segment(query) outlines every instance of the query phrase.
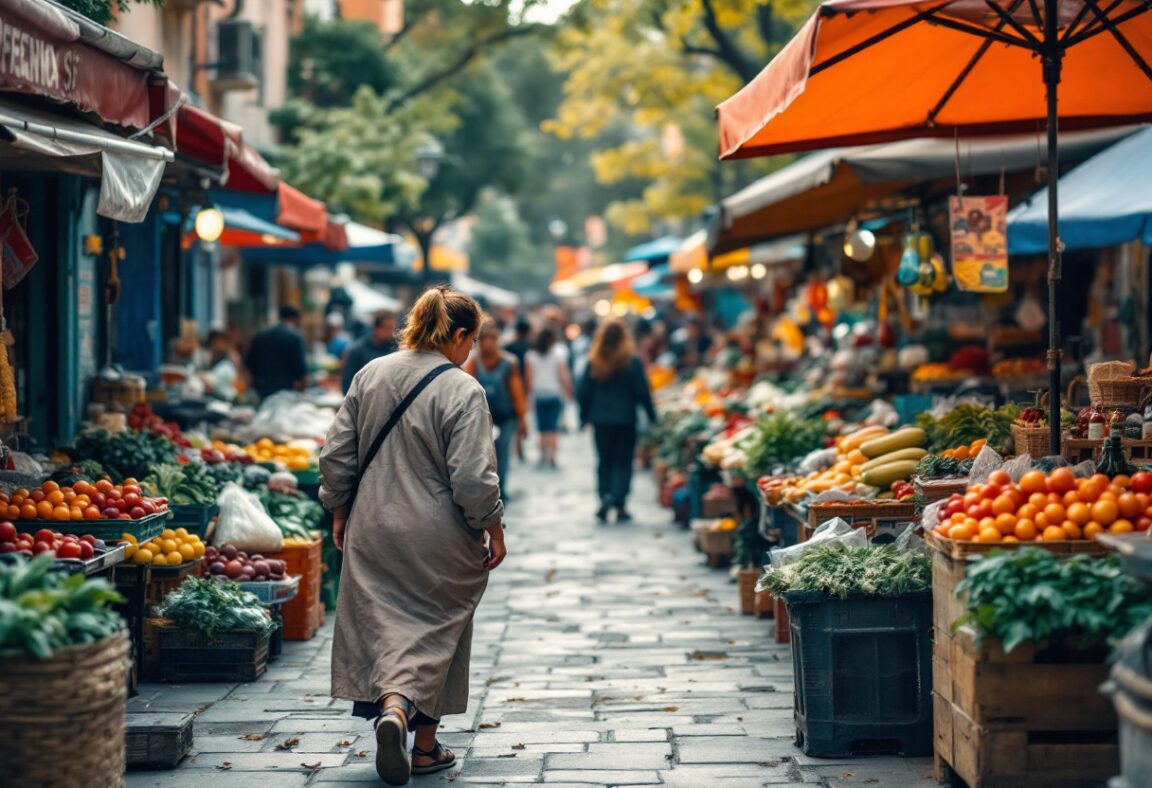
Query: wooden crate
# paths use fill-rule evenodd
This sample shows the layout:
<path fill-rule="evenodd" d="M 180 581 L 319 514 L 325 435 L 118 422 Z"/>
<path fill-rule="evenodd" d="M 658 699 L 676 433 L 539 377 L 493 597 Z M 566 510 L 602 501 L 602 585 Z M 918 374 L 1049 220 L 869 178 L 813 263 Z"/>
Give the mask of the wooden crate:
<path fill-rule="evenodd" d="M 1080 438 L 1071 438 L 1065 437 L 1062 442 L 1062 454 L 1070 463 L 1074 464 L 1087 460 L 1099 461 L 1107 439 L 1095 440 Z M 1122 439 L 1122 445 L 1124 452 L 1132 463 L 1144 463 L 1152 461 L 1152 440 L 1134 439 Z"/>
<path fill-rule="evenodd" d="M 174 769 L 192 749 L 194 714 L 188 713 L 128 713 L 126 717 L 125 741 L 126 745 L 126 765 L 128 769 Z"/>
<path fill-rule="evenodd" d="M 772 618 L 775 614 L 775 601 L 773 596 L 767 591 L 755 592 L 754 601 L 754 611 L 757 618 Z"/>
<path fill-rule="evenodd" d="M 802 530 L 801 541 L 807 541 L 818 527 L 829 520 L 839 518 L 855 528 L 864 528 L 869 539 L 873 538 L 882 529 L 916 520 L 916 508 L 914 502 L 879 501 L 860 504 L 831 504 L 813 505 L 808 508 L 807 524 Z"/>
<path fill-rule="evenodd" d="M 740 569 L 737 575 L 741 615 L 755 615 L 756 611 L 755 596 L 756 598 L 755 586 L 762 573 L 760 569 Z"/>
<path fill-rule="evenodd" d="M 707 557 L 707 564 L 712 567 L 718 567 L 727 565 L 732 553 L 735 530 L 709 530 L 700 531 L 701 548 Z"/>
<path fill-rule="evenodd" d="M 790 621 L 785 603 L 782 598 L 774 598 L 773 603 L 773 609 L 775 628 L 775 641 L 779 644 L 785 644 L 790 643 Z"/>

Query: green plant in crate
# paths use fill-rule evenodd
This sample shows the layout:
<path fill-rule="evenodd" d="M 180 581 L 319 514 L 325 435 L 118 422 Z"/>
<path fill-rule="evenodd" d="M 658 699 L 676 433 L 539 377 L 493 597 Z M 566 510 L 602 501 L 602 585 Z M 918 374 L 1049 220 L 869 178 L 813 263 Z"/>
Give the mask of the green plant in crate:
<path fill-rule="evenodd" d="M 215 503 L 219 488 L 217 481 L 206 469 L 206 465 L 195 463 L 184 466 L 176 464 L 163 464 L 154 466 L 151 473 L 142 480 L 142 485 L 155 495 L 167 498 L 172 505 L 209 505 Z"/>
<path fill-rule="evenodd" d="M 191 577 L 186 579 L 178 589 L 167 596 L 158 612 L 161 616 L 174 620 L 180 627 L 197 631 L 207 638 L 212 639 L 221 631 L 232 629 L 270 630 L 273 625 L 267 611 L 253 594 L 243 591 L 235 582 L 204 578 Z"/>
<path fill-rule="evenodd" d="M 49 554 L 41 554 L 30 560 L 0 564 L 0 653 L 12 650 L 27 653 L 41 660 L 49 659 L 57 649 L 99 641 L 119 631 L 123 625 L 123 619 L 108 606 L 123 599 L 103 578 L 89 580 L 79 574 L 68 575 L 51 571 L 55 558 Z"/>
<path fill-rule="evenodd" d="M 771 567 L 760 580 L 759 587 L 777 596 L 792 591 L 812 591 L 843 599 L 853 595 L 889 597 L 931 589 L 931 559 L 920 550 L 902 550 L 893 545 L 874 547 L 851 548 L 833 544 L 807 549 L 798 560 L 782 567 Z"/>
<path fill-rule="evenodd" d="M 125 430 L 114 434 L 103 430 L 82 433 L 75 442 L 75 452 L 80 458 L 97 461 L 108 472 L 114 482 L 120 482 L 126 478 L 142 478 L 150 473 L 153 466 L 166 463 L 175 463 L 177 456 L 177 447 L 167 438 L 133 430 Z"/>
<path fill-rule="evenodd" d="M 1152 616 L 1152 590 L 1124 574 L 1118 558 L 1081 555 L 1060 558 L 1045 550 L 1030 547 L 1009 551 L 996 550 L 971 564 L 963 581 L 957 585 L 956 594 L 968 593 L 968 613 L 953 624 L 954 629 L 966 624 L 974 625 L 979 637 L 994 637 L 1001 640 L 1006 653 L 1026 642 L 1046 643 L 1069 640 L 1082 649 L 1117 640 Z"/>
<path fill-rule="evenodd" d="M 756 435 L 749 441 L 745 450 L 747 458 L 746 467 L 752 477 L 770 474 L 776 466 L 785 465 L 823 446 L 827 435 L 827 426 L 825 420 L 819 418 L 803 419 L 785 412 L 778 412 L 761 417 L 756 424 Z"/>
<path fill-rule="evenodd" d="M 313 531 L 319 528 L 324 515 L 323 506 L 301 494 L 278 491 L 264 487 L 256 492 L 269 515 L 276 523 L 286 537 L 294 536 L 310 540 Z"/>

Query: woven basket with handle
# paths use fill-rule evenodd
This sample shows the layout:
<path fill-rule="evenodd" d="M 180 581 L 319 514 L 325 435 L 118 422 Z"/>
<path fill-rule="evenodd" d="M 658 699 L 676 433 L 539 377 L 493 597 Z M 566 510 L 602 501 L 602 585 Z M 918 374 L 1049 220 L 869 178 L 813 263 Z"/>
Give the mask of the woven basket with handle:
<path fill-rule="evenodd" d="M 1032 458 L 1037 459 L 1048 456 L 1050 445 L 1050 431 L 1048 426 L 1028 426 L 1017 422 L 1011 425 L 1016 455 L 1029 454 Z"/>
<path fill-rule="evenodd" d="M 1126 409 L 1136 407 L 1152 388 L 1152 379 L 1132 376 L 1135 366 L 1132 362 L 1102 362 L 1089 367 L 1088 384 L 1090 400 L 1099 406 L 1105 408 Z"/>
<path fill-rule="evenodd" d="M 130 663 L 128 635 L 122 631 L 96 643 L 62 649 L 43 662 L 24 654 L 0 653 L 0 784 L 8 788 L 112 788 L 122 786 L 125 761 L 125 706 Z"/>

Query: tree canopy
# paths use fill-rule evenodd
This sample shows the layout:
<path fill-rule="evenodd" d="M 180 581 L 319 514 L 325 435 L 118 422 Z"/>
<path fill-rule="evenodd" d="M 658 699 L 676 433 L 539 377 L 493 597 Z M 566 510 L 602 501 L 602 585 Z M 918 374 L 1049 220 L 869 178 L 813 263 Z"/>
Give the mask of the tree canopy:
<path fill-rule="evenodd" d="M 714 107 L 750 80 L 793 34 L 796 26 L 815 4 L 814 0 L 582 0 L 559 33 L 556 54 L 557 64 L 567 75 L 563 102 L 545 128 L 563 139 L 602 140 L 619 125 L 627 129 L 627 138 L 618 144 L 600 145 L 590 158 L 599 182 L 611 184 L 631 178 L 645 183 L 640 197 L 615 201 L 606 212 L 613 223 L 631 233 L 650 233 L 658 220 L 680 220 L 697 215 L 723 193 L 765 170 L 763 163 L 719 165 L 716 154 Z"/>

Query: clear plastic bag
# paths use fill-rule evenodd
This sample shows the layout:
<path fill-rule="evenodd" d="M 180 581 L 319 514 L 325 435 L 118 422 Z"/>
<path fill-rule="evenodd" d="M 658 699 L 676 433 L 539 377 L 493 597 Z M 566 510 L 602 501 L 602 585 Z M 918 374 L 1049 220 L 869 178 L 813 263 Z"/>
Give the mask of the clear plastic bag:
<path fill-rule="evenodd" d="M 820 525 L 807 541 L 790 547 L 773 549 L 770 553 L 771 567 L 783 567 L 798 560 L 809 549 L 834 543 L 839 543 L 846 547 L 858 548 L 868 546 L 866 530 L 853 528 L 841 518 L 835 518 Z"/>
<path fill-rule="evenodd" d="M 218 497 L 219 515 L 213 541 L 215 545 L 234 544 L 238 549 L 251 553 L 266 553 L 279 552 L 283 547 L 283 535 L 276 523 L 268 514 L 257 497 L 235 483 L 228 483 Z"/>

